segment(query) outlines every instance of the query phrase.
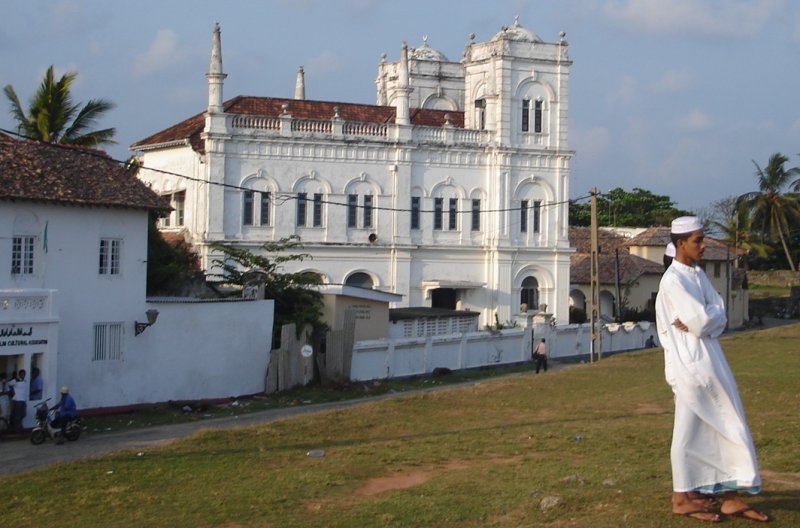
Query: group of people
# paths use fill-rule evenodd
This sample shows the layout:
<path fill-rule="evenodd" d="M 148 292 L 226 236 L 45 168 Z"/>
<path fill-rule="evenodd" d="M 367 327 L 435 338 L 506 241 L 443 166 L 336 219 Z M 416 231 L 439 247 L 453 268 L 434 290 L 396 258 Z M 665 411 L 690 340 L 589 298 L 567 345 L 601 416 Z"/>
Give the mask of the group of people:
<path fill-rule="evenodd" d="M 24 369 L 14 372 L 8 378 L 5 372 L 0 372 L 0 417 L 4 418 L 13 432 L 22 432 L 23 428 L 22 422 L 27 413 L 27 401 L 32 400 L 40 400 L 42 396 L 43 382 L 38 368 L 33 367 L 32 372 L 32 378 L 30 382 L 26 379 L 27 373 Z"/>
<path fill-rule="evenodd" d="M 32 376 L 29 382 L 26 378 L 28 374 L 24 368 L 14 372 L 8 378 L 5 372 L 0 372 L 0 417 L 4 418 L 9 425 L 10 431 L 21 434 L 24 430 L 23 421 L 27 413 L 28 401 L 38 401 L 42 399 L 44 386 L 39 368 L 33 367 L 31 371 Z M 77 417 L 77 407 L 74 399 L 69 393 L 68 387 L 64 386 L 61 390 L 60 400 L 55 406 L 58 412 L 54 426 L 62 428 L 58 443 L 62 443 L 68 422 Z"/>

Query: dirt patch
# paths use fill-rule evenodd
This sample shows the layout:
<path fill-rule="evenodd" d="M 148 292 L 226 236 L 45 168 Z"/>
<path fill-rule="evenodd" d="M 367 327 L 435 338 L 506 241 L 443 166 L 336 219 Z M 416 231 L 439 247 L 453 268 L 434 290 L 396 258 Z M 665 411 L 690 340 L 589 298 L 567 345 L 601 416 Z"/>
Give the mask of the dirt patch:
<path fill-rule="evenodd" d="M 642 403 L 637 405 L 636 409 L 634 410 L 635 414 L 641 415 L 645 415 L 664 414 L 671 412 L 671 409 L 668 409 L 653 403 Z"/>
<path fill-rule="evenodd" d="M 800 473 L 784 473 L 771 471 L 762 469 L 761 472 L 762 479 L 771 483 L 776 484 L 782 487 L 800 489 Z"/>
<path fill-rule="evenodd" d="M 426 483 L 431 477 L 431 472 L 414 472 L 410 473 L 402 473 L 392 476 L 369 479 L 366 485 L 356 490 L 354 494 L 365 496 L 375 495 L 384 492 L 410 488 Z"/>
<path fill-rule="evenodd" d="M 450 471 L 465 470 L 480 464 L 480 462 L 469 462 L 461 460 L 453 460 L 441 467 L 424 471 L 402 472 L 388 476 L 369 479 L 365 485 L 355 490 L 355 494 L 361 496 L 369 496 L 391 491 L 411 488 L 423 484 L 431 479 L 434 475 L 439 474 L 443 471 Z M 520 461 L 521 457 L 509 457 L 507 458 L 494 458 L 488 461 L 492 464 L 512 464 Z"/>

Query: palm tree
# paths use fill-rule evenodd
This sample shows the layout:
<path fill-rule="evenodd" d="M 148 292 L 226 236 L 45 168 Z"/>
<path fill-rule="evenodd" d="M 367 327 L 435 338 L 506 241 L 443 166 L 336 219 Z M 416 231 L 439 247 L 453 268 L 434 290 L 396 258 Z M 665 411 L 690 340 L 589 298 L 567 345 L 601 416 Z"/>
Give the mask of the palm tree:
<path fill-rule="evenodd" d="M 70 92 L 70 87 L 77 76 L 76 72 L 68 72 L 56 81 L 52 65 L 46 72 L 41 84 L 32 97 L 26 114 L 12 85 L 5 85 L 4 92 L 11 104 L 10 112 L 17 122 L 20 132 L 29 138 L 46 142 L 95 147 L 103 144 L 116 143 L 113 139 L 116 129 L 90 130 L 96 121 L 106 112 L 114 108 L 115 104 L 103 99 L 92 99 L 84 105 L 73 104 Z"/>
<path fill-rule="evenodd" d="M 770 156 L 767 166 L 763 169 L 754 161 L 760 191 L 747 193 L 741 197 L 742 201 L 748 205 L 752 213 L 752 224 L 754 228 L 760 230 L 764 235 L 780 241 L 792 271 L 797 271 L 785 240 L 790 230 L 790 225 L 800 222 L 800 203 L 795 196 L 790 196 L 782 193 L 783 188 L 789 183 L 792 178 L 800 174 L 800 168 L 785 169 L 784 165 L 789 160 L 784 154 L 775 153 Z"/>
<path fill-rule="evenodd" d="M 751 211 L 745 200 L 741 197 L 730 197 L 718 201 L 713 204 L 716 213 L 716 219 L 710 221 L 711 225 L 720 236 L 720 240 L 737 249 L 742 249 L 746 251 L 743 257 L 744 269 L 749 269 L 748 257 L 751 253 L 763 258 L 772 250 L 771 246 L 759 241 L 753 236 Z M 737 268 L 739 262 L 737 257 Z"/>

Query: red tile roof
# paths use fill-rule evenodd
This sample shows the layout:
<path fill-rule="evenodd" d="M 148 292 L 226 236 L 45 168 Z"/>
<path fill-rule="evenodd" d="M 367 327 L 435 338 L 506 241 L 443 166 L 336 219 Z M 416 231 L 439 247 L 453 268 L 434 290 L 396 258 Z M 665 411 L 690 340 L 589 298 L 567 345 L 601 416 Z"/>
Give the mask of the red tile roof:
<path fill-rule="evenodd" d="M 279 117 L 283 112 L 283 105 L 287 105 L 287 111 L 293 118 L 327 120 L 332 119 L 335 113 L 334 108 L 338 108 L 340 118 L 345 121 L 384 124 L 395 123 L 396 109 L 392 106 L 385 106 L 319 101 L 262 97 L 238 96 L 223 103 L 223 110 L 229 114 L 246 115 L 262 117 Z M 205 111 L 134 143 L 130 148 L 135 150 L 146 146 L 186 141 L 198 152 L 204 152 L 204 142 L 201 136 L 205 123 Z M 445 122 L 445 116 L 449 115 L 451 125 L 458 128 L 464 128 L 464 113 L 460 112 L 426 109 L 412 109 L 410 116 L 412 125 L 431 126 L 442 126 Z"/>
<path fill-rule="evenodd" d="M 169 210 L 169 204 L 102 151 L 78 147 L 15 139 L 0 133 L 0 200 L 20 200 L 53 202 L 77 205 L 92 205 L 155 210 Z"/>
<path fill-rule="evenodd" d="M 626 244 L 627 238 L 610 230 L 602 229 L 598 229 L 598 244 L 600 247 L 600 253 L 613 255 L 615 250 L 619 250 L 620 254 L 628 254 L 629 252 Z M 576 248 L 576 253 L 590 253 L 591 249 L 591 231 L 590 227 L 573 226 L 569 228 L 569 238 L 570 246 Z"/>
<path fill-rule="evenodd" d="M 628 246 L 652 246 L 665 247 L 671 240 L 670 235 L 671 227 L 652 227 L 629 240 L 626 244 Z M 737 254 L 742 255 L 748 252 L 742 249 L 737 249 L 719 240 L 706 236 L 705 239 L 706 249 L 703 256 L 703 260 L 709 261 L 722 260 L 731 260 L 736 258 Z"/>
<path fill-rule="evenodd" d="M 627 255 L 619 254 L 620 283 L 625 284 L 635 281 L 644 275 L 654 275 L 661 276 L 664 270 L 663 265 L 634 255 Z M 590 284 L 590 255 L 585 253 L 571 254 L 570 273 L 570 282 L 574 284 Z M 615 265 L 615 254 L 602 254 L 598 256 L 599 262 L 598 276 L 600 284 L 615 284 L 616 280 Z"/>

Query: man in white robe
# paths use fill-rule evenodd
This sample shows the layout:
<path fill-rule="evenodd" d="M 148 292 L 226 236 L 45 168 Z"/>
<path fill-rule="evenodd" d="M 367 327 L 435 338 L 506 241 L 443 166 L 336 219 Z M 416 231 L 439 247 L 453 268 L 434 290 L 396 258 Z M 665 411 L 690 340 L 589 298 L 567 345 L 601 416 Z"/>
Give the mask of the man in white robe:
<path fill-rule="evenodd" d="M 759 493 L 761 484 L 757 459 L 736 383 L 717 339 L 724 330 L 727 322 L 724 303 L 698 264 L 705 248 L 702 224 L 696 217 L 681 217 L 672 222 L 672 239 L 675 246 L 676 256 L 663 275 L 656 301 L 656 321 L 661 344 L 664 348 L 666 379 L 675 394 L 675 413 L 671 455 L 673 486 L 672 508 L 674 513 L 712 522 L 721 521 L 721 516 L 736 516 L 758 521 L 768 521 L 767 516 L 748 507 L 741 499 L 739 492 Z M 714 501 L 703 499 L 703 495 L 721 493 L 719 514 L 709 511 Z"/>

